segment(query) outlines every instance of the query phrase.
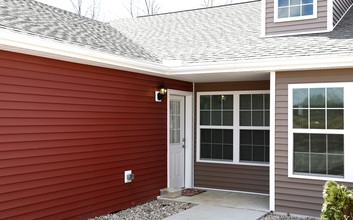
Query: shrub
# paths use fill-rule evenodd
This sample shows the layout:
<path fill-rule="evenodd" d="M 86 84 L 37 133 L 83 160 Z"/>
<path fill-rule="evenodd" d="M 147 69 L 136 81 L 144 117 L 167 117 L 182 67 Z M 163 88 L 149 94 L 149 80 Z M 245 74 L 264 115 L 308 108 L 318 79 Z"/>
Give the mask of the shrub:
<path fill-rule="evenodd" d="M 323 193 L 323 197 L 325 201 L 322 208 L 321 220 L 353 220 L 353 191 L 349 190 L 346 186 L 342 185 L 338 185 L 335 181 L 327 181 L 324 187 Z"/>

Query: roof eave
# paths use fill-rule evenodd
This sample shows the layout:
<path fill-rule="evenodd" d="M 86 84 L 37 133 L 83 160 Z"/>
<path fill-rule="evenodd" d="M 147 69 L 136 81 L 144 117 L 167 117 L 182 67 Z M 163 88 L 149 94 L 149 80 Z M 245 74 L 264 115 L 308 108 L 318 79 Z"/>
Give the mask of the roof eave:
<path fill-rule="evenodd" d="M 49 39 L 47 39 L 3 29 L 0 33 L 0 49 L 15 52 L 55 59 L 78 63 L 134 72 L 151 75 L 177 79 L 179 76 L 205 74 L 259 72 L 309 70 L 320 69 L 345 68 L 353 68 L 353 55 L 348 55 L 344 56 L 336 55 L 311 57 L 295 57 L 283 59 L 275 58 L 258 60 L 215 63 L 182 64 L 179 66 L 169 66 L 161 64 L 137 60 L 132 59 L 116 55 L 98 51 Z"/>

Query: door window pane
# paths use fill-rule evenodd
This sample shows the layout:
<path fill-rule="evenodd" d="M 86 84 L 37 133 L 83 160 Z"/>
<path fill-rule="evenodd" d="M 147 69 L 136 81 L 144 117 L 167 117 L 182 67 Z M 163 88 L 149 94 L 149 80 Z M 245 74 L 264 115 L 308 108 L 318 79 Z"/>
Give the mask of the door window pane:
<path fill-rule="evenodd" d="M 180 119 L 181 121 L 180 108 L 180 102 L 178 101 L 171 101 L 170 104 L 170 143 L 179 143 L 181 142 L 180 137 L 181 139 L 181 129 L 180 131 L 181 124 Z"/>

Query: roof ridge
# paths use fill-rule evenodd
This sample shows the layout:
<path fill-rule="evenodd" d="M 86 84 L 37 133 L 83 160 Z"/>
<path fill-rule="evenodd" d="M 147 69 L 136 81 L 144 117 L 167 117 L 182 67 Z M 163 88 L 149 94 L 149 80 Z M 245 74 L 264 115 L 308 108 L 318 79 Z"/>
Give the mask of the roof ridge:
<path fill-rule="evenodd" d="M 246 0 L 246 1 L 234 3 L 229 4 L 219 5 L 208 7 L 196 8 L 192 9 L 188 9 L 179 11 L 167 12 L 158 14 L 150 15 L 146 15 L 135 17 L 138 18 L 142 18 L 158 16 L 172 14 L 182 13 L 186 12 L 195 11 L 206 10 L 211 9 L 224 7 L 228 7 L 236 5 L 251 3 L 260 1 L 262 0 Z M 126 19 L 130 19 L 132 18 L 128 18 Z"/>
<path fill-rule="evenodd" d="M 25 1 L 31 2 L 38 5 L 42 5 L 44 7 L 50 8 L 52 10 L 60 11 L 66 14 L 79 17 L 79 18 L 88 20 L 94 22 L 101 23 L 99 24 L 109 25 L 109 22 L 105 22 L 94 19 L 91 18 L 83 15 L 80 15 L 74 12 L 61 8 L 50 5 L 46 3 L 40 2 L 36 0 L 22 0 Z"/>

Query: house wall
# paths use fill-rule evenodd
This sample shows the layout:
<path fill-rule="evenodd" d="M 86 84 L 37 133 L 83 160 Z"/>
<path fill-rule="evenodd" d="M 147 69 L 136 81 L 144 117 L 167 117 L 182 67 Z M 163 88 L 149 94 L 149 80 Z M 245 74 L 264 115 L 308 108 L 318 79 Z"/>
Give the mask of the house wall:
<path fill-rule="evenodd" d="M 85 219 L 125 208 L 154 199 L 159 193 L 159 189 L 167 186 L 167 102 L 155 103 L 154 92 L 163 80 L 168 88 L 181 90 L 192 91 L 192 83 L 165 79 L 139 74 L 72 63 L 0 51 L 0 128 L 1 132 L 0 147 L 0 219 Z M 124 184 L 124 170 L 133 170 L 135 178 L 132 183 Z"/>
<path fill-rule="evenodd" d="M 327 30 L 327 0 L 317 0 L 317 19 L 310 19 L 294 21 L 282 22 L 274 22 L 274 0 L 266 0 L 266 11 L 265 15 L 266 19 L 265 24 L 265 30 L 266 36 L 277 35 L 292 34 L 308 32 L 319 32 Z"/>
<path fill-rule="evenodd" d="M 221 189 L 269 194 L 269 167 L 263 166 L 236 165 L 208 163 L 202 162 L 196 162 L 196 157 L 195 157 L 194 170 L 194 183 L 195 187 L 199 187 Z M 256 90 L 269 90 L 270 86 L 269 81 L 251 81 L 247 82 L 236 82 L 214 83 L 199 83 L 195 84 L 195 109 L 197 109 L 196 102 L 197 104 L 197 92 L 224 91 L 233 91 Z M 195 118 L 197 117 L 197 113 L 195 111 Z M 197 146 L 196 139 L 194 145 Z M 196 146 L 195 148 L 195 155 L 196 155 Z M 196 129 L 195 131 L 195 138 L 196 136 Z M 195 129 L 197 126 L 195 123 Z"/>
<path fill-rule="evenodd" d="M 342 82 L 353 82 L 353 69 L 344 69 L 340 70 L 325 70 L 309 71 L 287 72 L 280 72 L 276 74 L 276 107 L 275 118 L 276 122 L 275 145 L 275 199 L 276 211 L 285 212 L 315 216 L 319 216 L 324 201 L 322 197 L 322 192 L 325 181 L 300 179 L 296 178 L 288 178 L 288 84 L 293 83 L 309 83 Z M 353 183 L 342 183 L 349 187 L 353 188 Z"/>
<path fill-rule="evenodd" d="M 337 23 L 343 16 L 351 6 L 353 4 L 353 0 L 334 0 L 333 3 L 333 25 L 334 27 Z"/>

